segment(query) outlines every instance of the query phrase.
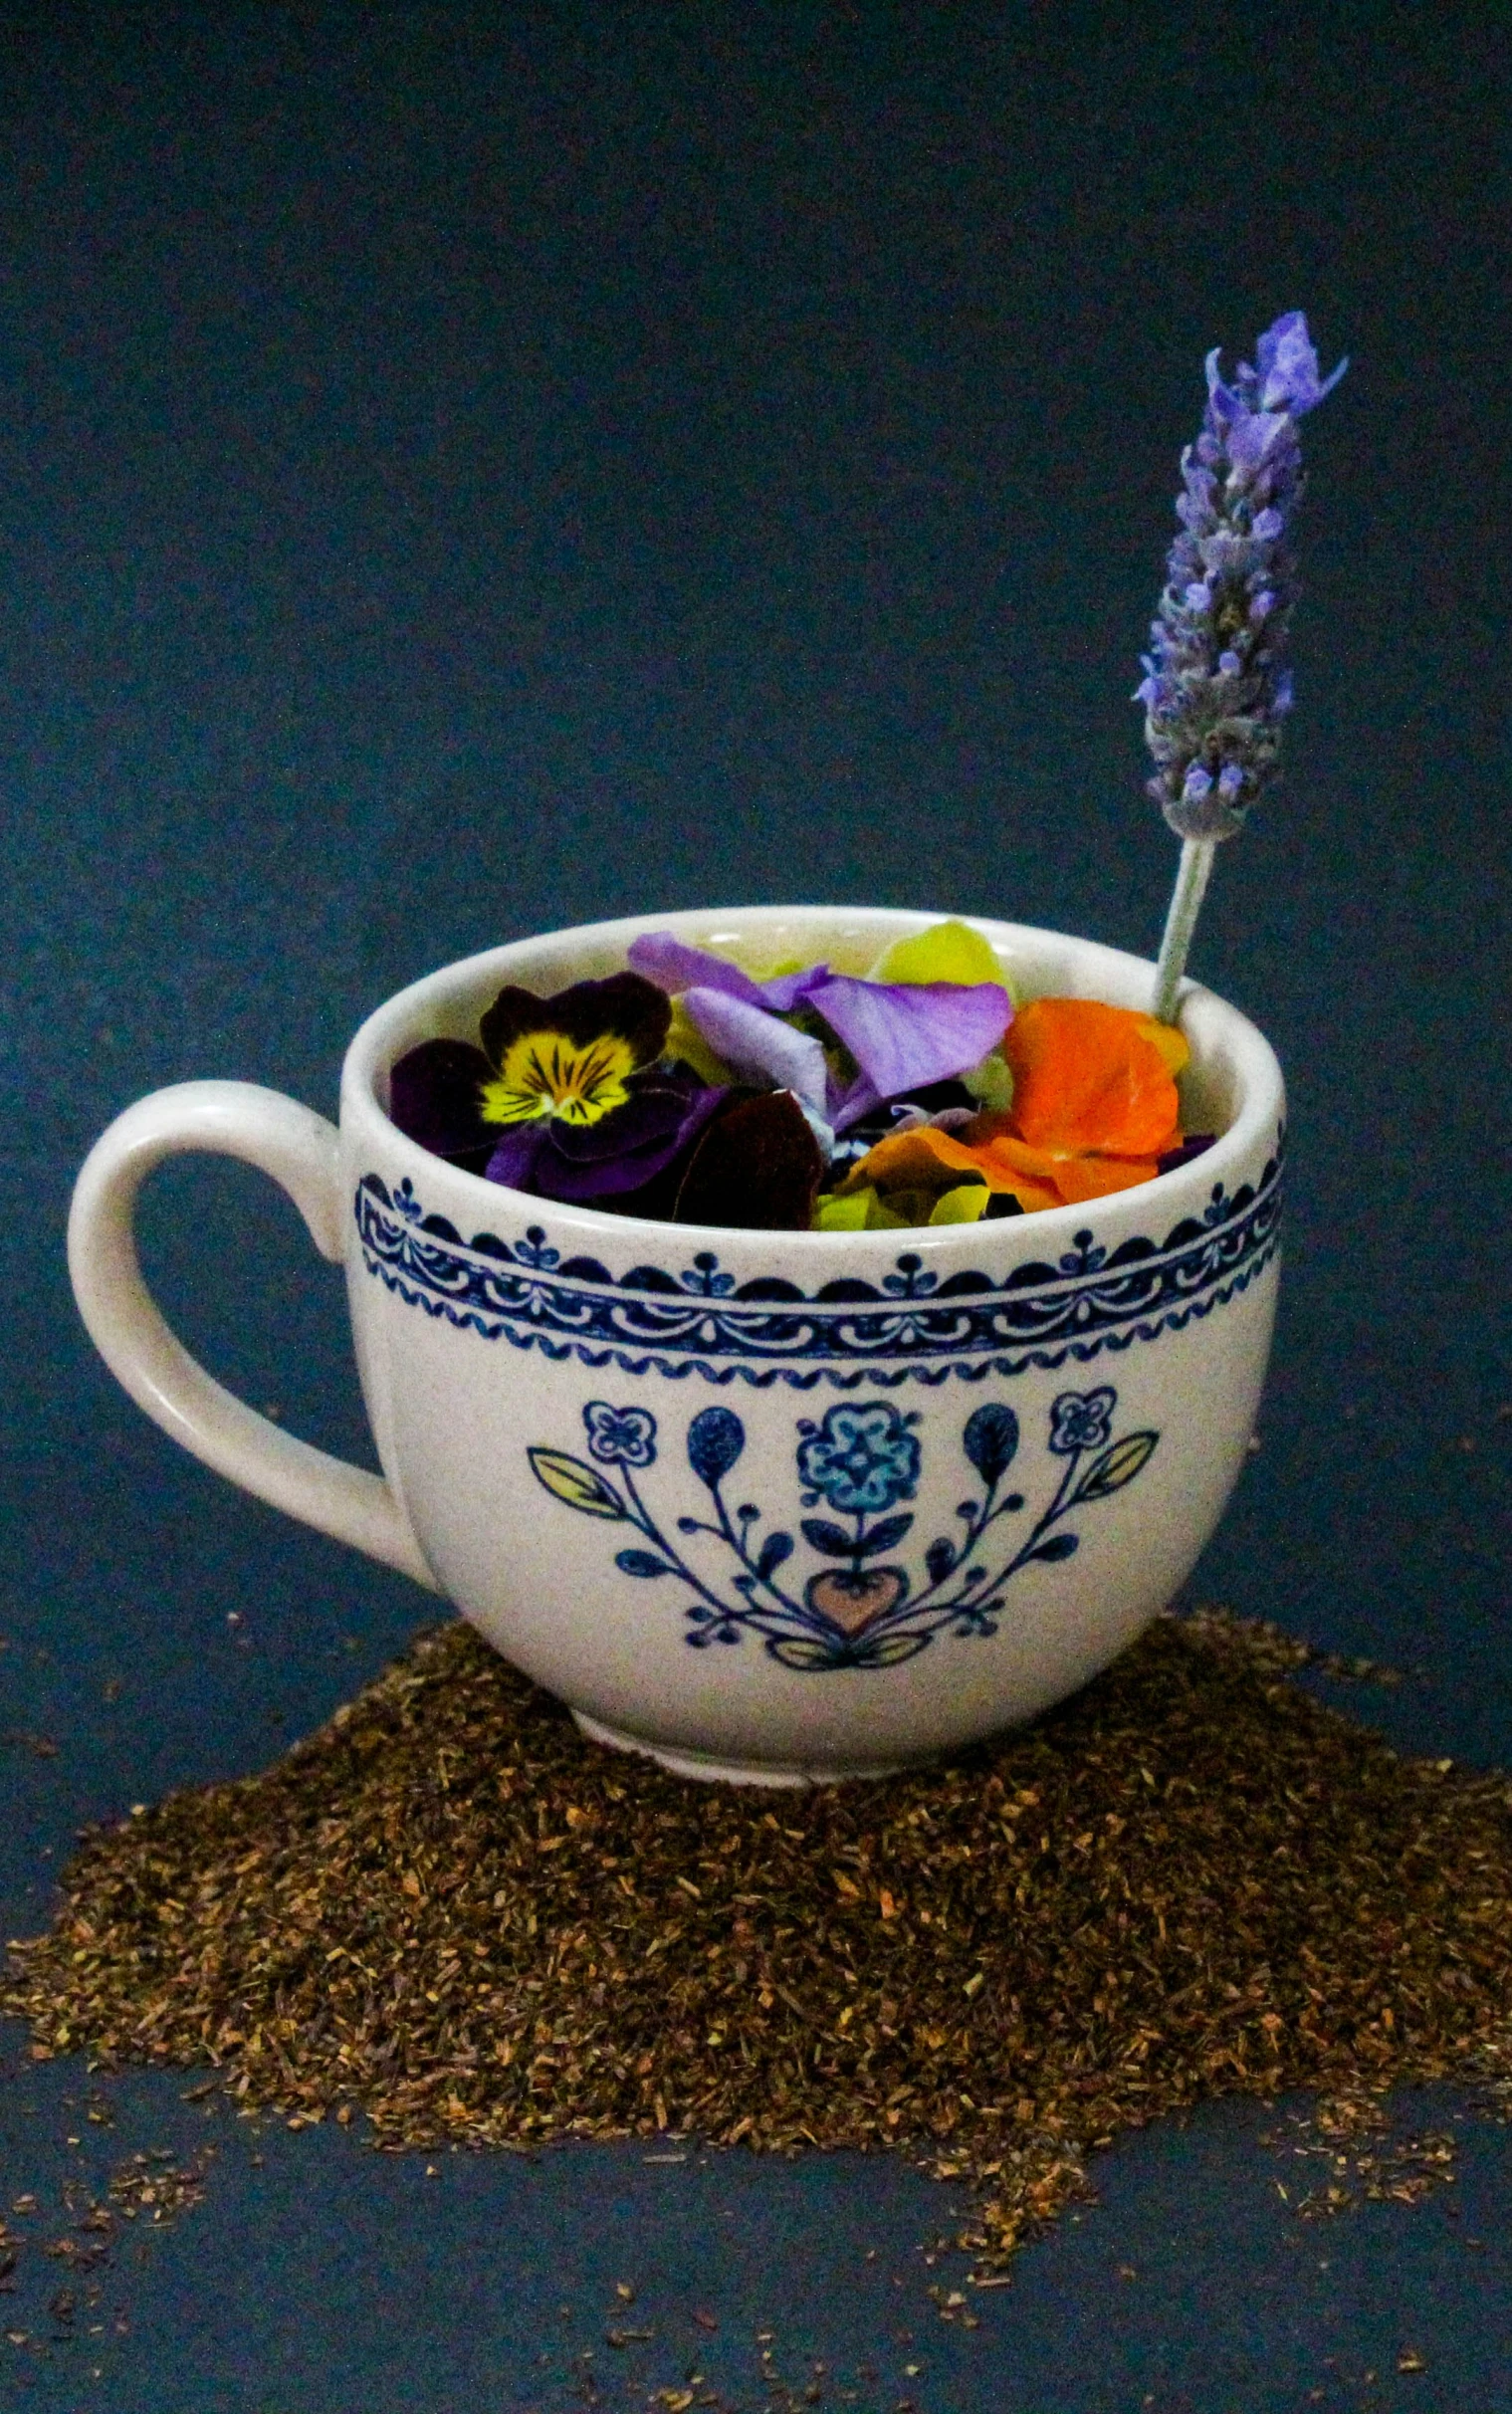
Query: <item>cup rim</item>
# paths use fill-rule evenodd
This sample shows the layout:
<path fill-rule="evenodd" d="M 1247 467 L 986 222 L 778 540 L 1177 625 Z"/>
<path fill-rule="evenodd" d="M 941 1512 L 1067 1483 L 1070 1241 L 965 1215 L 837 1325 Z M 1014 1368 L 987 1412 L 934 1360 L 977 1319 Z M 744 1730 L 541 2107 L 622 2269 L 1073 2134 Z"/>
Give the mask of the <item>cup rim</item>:
<path fill-rule="evenodd" d="M 567 946 L 624 953 L 635 936 L 664 928 L 692 941 L 747 935 L 799 922 L 831 930 L 849 920 L 904 937 L 948 918 L 943 912 L 883 906 L 762 905 L 693 908 L 625 917 L 529 935 L 439 967 L 398 990 L 365 1017 L 348 1046 L 341 1075 L 341 1122 L 345 1132 L 375 1121 L 374 1139 L 415 1159 L 411 1177 L 421 1189 L 441 1174 L 471 1199 L 482 1229 L 490 1213 L 541 1219 L 634 1246 L 675 1232 L 684 1242 L 794 1248 L 820 1262 L 841 1257 L 893 1260 L 901 1247 L 980 1253 L 987 1233 L 998 1244 L 1034 1234 L 1034 1253 L 1050 1252 L 1093 1220 L 1136 1207 L 1140 1221 L 1178 1221 L 1185 1196 L 1209 1194 L 1260 1147 L 1275 1157 L 1284 1109 L 1283 1075 L 1269 1040 L 1237 1007 L 1189 978 L 1181 987 L 1179 1019 L 1196 1058 L 1225 1050 L 1239 1089 L 1238 1112 L 1208 1150 L 1184 1166 L 1118 1193 L 995 1222 L 864 1231 L 766 1230 L 616 1214 L 583 1203 L 557 1202 L 494 1183 L 428 1151 L 392 1124 L 377 1089 L 403 1047 L 429 1034 L 416 1026 L 450 1000 L 527 972 L 531 956 L 545 958 Z M 1153 992 L 1154 962 L 1075 934 L 975 915 L 963 916 L 1008 958 L 1072 950 L 1079 960 L 1078 988 L 1028 993 L 1102 995 L 1106 987 Z"/>

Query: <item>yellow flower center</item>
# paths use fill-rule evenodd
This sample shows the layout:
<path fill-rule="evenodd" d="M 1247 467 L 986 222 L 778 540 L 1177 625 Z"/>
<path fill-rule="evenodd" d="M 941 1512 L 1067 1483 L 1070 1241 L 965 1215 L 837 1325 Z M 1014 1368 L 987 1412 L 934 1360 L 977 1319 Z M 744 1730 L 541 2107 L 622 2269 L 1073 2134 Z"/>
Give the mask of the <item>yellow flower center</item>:
<path fill-rule="evenodd" d="M 508 1047 L 498 1079 L 484 1085 L 482 1118 L 491 1124 L 512 1125 L 550 1116 L 574 1126 L 589 1126 L 628 1100 L 627 1079 L 636 1067 L 631 1043 L 610 1032 L 578 1044 L 560 1032 L 544 1030 L 523 1034 Z"/>

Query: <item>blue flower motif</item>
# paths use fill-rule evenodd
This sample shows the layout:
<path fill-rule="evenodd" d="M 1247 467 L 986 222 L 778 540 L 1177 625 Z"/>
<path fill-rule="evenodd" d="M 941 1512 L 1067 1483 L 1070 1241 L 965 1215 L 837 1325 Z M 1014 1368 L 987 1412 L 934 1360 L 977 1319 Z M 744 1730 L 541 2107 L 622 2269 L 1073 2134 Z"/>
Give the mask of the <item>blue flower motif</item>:
<path fill-rule="evenodd" d="M 1089 1228 L 1074 1233 L 1072 1249 L 1060 1257 L 1059 1270 L 1069 1275 L 1081 1275 L 1098 1271 L 1104 1263 L 1107 1253 L 1105 1248 L 1094 1245 L 1094 1235 Z"/>
<path fill-rule="evenodd" d="M 683 1272 L 680 1279 L 684 1289 L 699 1296 L 716 1297 L 728 1296 L 735 1288 L 736 1278 L 733 1274 L 720 1270 L 718 1256 L 711 1252 L 703 1251 L 696 1254 L 693 1268 Z"/>
<path fill-rule="evenodd" d="M 910 1253 L 897 1258 L 898 1273 L 883 1278 L 882 1289 L 891 1297 L 912 1298 L 927 1297 L 938 1287 L 939 1277 L 934 1271 L 922 1270 L 922 1261 L 918 1255 Z"/>
<path fill-rule="evenodd" d="M 918 1422 L 916 1413 L 905 1417 L 891 1403 L 860 1406 L 840 1403 L 827 1411 L 817 1430 L 808 1419 L 799 1426 L 807 1436 L 798 1447 L 797 1464 L 807 1506 L 822 1496 L 833 1509 L 853 1513 L 878 1512 L 915 1495 L 920 1468 L 920 1442 L 909 1428 Z"/>
<path fill-rule="evenodd" d="M 519 1262 L 539 1270 L 550 1270 L 558 1264 L 560 1251 L 547 1245 L 544 1229 L 539 1225 L 532 1225 L 528 1230 L 525 1240 L 518 1243 L 514 1253 Z"/>
<path fill-rule="evenodd" d="M 650 1411 L 633 1407 L 617 1409 L 603 1402 L 591 1402 L 582 1411 L 590 1454 L 601 1463 L 645 1467 L 655 1460 L 656 1420 Z"/>
<path fill-rule="evenodd" d="M 1057 1397 L 1051 1408 L 1051 1433 L 1048 1446 L 1053 1453 L 1071 1456 L 1081 1450 L 1102 1447 L 1110 1438 L 1112 1414 L 1116 1406 L 1117 1394 L 1113 1387 L 1101 1387 L 1085 1395 L 1068 1392 Z"/>

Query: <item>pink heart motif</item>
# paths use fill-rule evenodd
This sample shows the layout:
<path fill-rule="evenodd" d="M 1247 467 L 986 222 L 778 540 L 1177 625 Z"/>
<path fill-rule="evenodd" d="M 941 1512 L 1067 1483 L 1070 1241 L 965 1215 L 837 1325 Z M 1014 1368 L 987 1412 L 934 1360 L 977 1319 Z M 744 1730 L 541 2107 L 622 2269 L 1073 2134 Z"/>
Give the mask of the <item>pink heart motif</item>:
<path fill-rule="evenodd" d="M 906 1576 L 900 1568 L 886 1568 L 863 1571 L 826 1570 L 810 1579 L 804 1596 L 809 1607 L 847 1635 L 855 1635 L 894 1606 L 905 1592 Z"/>

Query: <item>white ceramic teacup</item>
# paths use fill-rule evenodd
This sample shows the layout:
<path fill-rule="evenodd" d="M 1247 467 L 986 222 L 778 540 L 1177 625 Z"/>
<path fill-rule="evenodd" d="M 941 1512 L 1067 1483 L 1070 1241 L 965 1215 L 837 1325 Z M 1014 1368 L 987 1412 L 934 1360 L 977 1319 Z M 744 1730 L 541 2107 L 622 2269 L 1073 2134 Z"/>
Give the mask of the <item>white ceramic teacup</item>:
<path fill-rule="evenodd" d="M 1217 1131 L 1215 1146 L 1178 1171 L 1089 1206 L 914 1232 L 768 1232 L 672 1225 L 530 1198 L 445 1163 L 402 1135 L 385 1115 L 389 1067 L 422 1037 L 476 1038 L 479 1014 L 506 981 L 543 992 L 621 969 L 631 940 L 655 927 L 758 962 L 796 955 L 860 973 L 888 941 L 940 918 L 903 911 L 769 907 L 620 921 L 530 939 L 440 970 L 383 1004 L 356 1032 L 343 1067 L 339 1129 L 280 1094 L 239 1082 L 189 1082 L 141 1099 L 103 1135 L 79 1176 L 70 1228 L 70 1267 L 85 1324 L 122 1385 L 176 1440 L 250 1491 L 442 1592 L 508 1658 L 566 1702 L 590 1736 L 645 1750 L 684 1773 L 777 1783 L 881 1773 L 1028 1718 L 1100 1670 L 1171 1600 L 1213 1531 L 1244 1458 L 1264 1376 L 1274 1309 L 1283 1091 L 1265 1038 L 1229 1004 L 1188 984 L 1181 1015 L 1193 1055 L 1182 1082 L 1186 1129 Z M 153 1164 L 179 1151 L 218 1151 L 261 1166 L 292 1195 L 324 1255 L 345 1267 L 356 1355 L 382 1478 L 306 1445 L 226 1393 L 182 1350 L 144 1291 L 131 1232 L 134 1192 Z M 1023 994 L 1084 995 L 1145 1009 L 1153 968 L 1100 945 L 1011 924 L 977 923 Z"/>

